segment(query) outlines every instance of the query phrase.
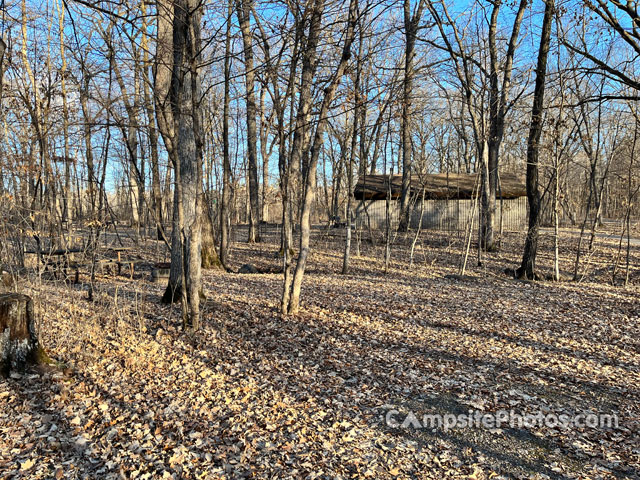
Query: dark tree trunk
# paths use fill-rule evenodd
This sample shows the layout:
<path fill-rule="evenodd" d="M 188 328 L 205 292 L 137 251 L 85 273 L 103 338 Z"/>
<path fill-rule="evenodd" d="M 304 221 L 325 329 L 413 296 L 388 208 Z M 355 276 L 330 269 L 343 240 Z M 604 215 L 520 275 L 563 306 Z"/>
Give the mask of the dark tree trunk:
<path fill-rule="evenodd" d="M 230 154 L 229 129 L 230 105 L 230 92 L 231 44 L 230 29 L 232 13 L 232 0 L 229 0 L 228 11 L 228 17 L 225 42 L 224 79 L 223 131 L 223 166 L 222 195 L 220 211 L 220 262 L 226 268 L 228 268 L 229 262 L 228 256 L 230 240 L 230 225 L 231 177 Z"/>
<path fill-rule="evenodd" d="M 543 124 L 544 102 L 545 85 L 548 54 L 549 50 L 554 8 L 554 0 L 546 0 L 536 71 L 536 78 L 529 136 L 527 150 L 527 173 L 526 177 L 527 196 L 529 208 L 529 227 L 525 243 L 523 258 L 521 265 L 517 272 L 518 278 L 536 279 L 535 267 L 539 233 L 540 195 L 538 187 L 538 175 L 539 145 Z"/>

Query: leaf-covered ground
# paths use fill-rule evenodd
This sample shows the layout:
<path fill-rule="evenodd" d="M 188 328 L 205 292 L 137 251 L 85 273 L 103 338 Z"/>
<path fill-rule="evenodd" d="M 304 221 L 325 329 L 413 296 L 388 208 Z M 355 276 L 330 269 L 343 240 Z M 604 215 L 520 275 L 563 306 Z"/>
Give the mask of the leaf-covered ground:
<path fill-rule="evenodd" d="M 612 264 L 618 245 L 615 239 L 598 238 L 585 263 L 582 283 L 521 282 L 507 278 L 502 269 L 517 266 L 523 235 L 507 235 L 500 254 L 486 255 L 481 268 L 472 249 L 467 277 L 445 277 L 457 271 L 463 239 L 427 232 L 416 245 L 413 267 L 409 267 L 409 239 L 396 238 L 389 271 L 384 273 L 383 245 L 363 241 L 348 276 L 340 275 L 342 242 L 318 233 L 304 285 L 302 313 L 284 318 L 278 311 L 281 275 L 206 272 L 204 327 L 194 338 L 181 333 L 178 307 L 158 304 L 164 285 L 149 283 L 146 271 L 132 281 L 122 276 L 99 277 L 97 301 L 88 303 L 84 288 L 46 283 L 21 284 L 22 290 L 36 297 L 42 343 L 60 367 L 0 380 L 0 477 L 5 478 L 229 478 L 474 478 L 636 478 L 640 477 L 640 247 L 632 246 L 630 286 L 611 286 Z M 620 424 L 613 428 L 523 428 L 435 430 L 390 427 L 384 420 L 389 409 L 418 415 L 513 410 L 523 413 L 550 412 L 556 414 L 596 413 L 617 414 Z M 249 262 L 266 269 L 278 268 L 277 237 L 269 237 L 269 243 L 252 246 L 235 244 L 232 267 Z M 572 272 L 575 240 L 565 239 L 561 251 L 563 272 Z M 550 273 L 551 238 L 542 241 L 541 272 Z"/>

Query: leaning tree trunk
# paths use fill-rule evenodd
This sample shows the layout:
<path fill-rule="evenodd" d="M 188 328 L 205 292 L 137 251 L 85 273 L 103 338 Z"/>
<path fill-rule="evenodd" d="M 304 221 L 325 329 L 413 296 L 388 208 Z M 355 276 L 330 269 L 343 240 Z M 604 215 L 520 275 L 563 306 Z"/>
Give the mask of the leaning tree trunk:
<path fill-rule="evenodd" d="M 6 375 L 11 371 L 22 371 L 29 364 L 37 364 L 44 354 L 40 347 L 35 328 L 32 299 L 26 295 L 14 293 L 7 294 L 0 294 L 0 374 Z"/>
<path fill-rule="evenodd" d="M 318 120 L 310 153 L 307 160 L 304 179 L 303 202 L 300 223 L 300 240 L 299 244 L 300 250 L 288 297 L 287 314 L 297 314 L 299 309 L 301 288 L 310 247 L 311 218 L 311 207 L 313 202 L 316 183 L 316 172 L 319 155 L 328 119 L 329 108 L 351 56 L 351 46 L 354 39 L 355 25 L 357 21 L 356 12 L 357 0 L 350 0 L 349 11 L 345 36 L 345 41 L 340 62 L 331 81 L 324 91 L 324 95 L 318 116 Z M 320 20 L 324 5 L 321 0 L 315 5 L 317 9 L 314 15 L 318 15 L 316 27 L 320 25 Z"/>

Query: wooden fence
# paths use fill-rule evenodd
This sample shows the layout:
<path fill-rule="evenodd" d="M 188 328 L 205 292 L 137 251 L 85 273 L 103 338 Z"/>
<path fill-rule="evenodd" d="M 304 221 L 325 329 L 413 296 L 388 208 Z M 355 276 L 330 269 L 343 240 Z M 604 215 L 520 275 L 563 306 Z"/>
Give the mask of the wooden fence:
<path fill-rule="evenodd" d="M 472 215 L 476 215 L 474 223 L 477 227 L 478 221 L 478 205 L 474 205 L 474 201 L 467 199 L 449 199 L 445 200 L 425 200 L 423 210 L 420 201 L 411 206 L 410 223 L 411 228 L 417 228 L 422 217 L 422 229 L 453 231 L 465 230 Z M 514 199 L 496 200 L 496 225 L 498 229 L 501 220 L 503 231 L 524 231 L 527 227 L 527 202 L 526 197 L 519 197 Z M 384 229 L 387 221 L 387 204 L 385 200 L 359 201 L 356 210 L 356 222 L 359 228 L 367 228 L 369 224 L 372 229 Z M 400 203 L 394 200 L 389 204 L 391 228 L 397 227 L 400 213 Z"/>

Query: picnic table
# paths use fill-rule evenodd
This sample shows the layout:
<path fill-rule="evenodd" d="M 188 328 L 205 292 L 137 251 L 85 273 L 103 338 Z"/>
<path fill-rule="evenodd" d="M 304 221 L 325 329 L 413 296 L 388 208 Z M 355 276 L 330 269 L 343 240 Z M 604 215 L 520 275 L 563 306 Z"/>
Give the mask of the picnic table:
<path fill-rule="evenodd" d="M 87 253 L 84 249 L 77 248 L 46 250 L 40 252 L 45 272 L 52 272 L 55 278 L 61 276 L 64 278 L 69 278 L 69 273 L 73 273 L 75 283 L 79 282 L 80 268 L 91 268 L 91 261 L 76 261 L 75 254 Z M 135 272 L 135 267 L 140 264 L 145 262 L 141 259 L 126 257 L 125 254 L 131 251 L 131 247 L 112 247 L 107 250 L 109 257 L 96 259 L 96 264 L 102 273 L 104 268 L 110 266 L 117 268 L 117 274 L 121 276 L 123 267 L 127 268 L 130 279 L 133 279 Z M 24 254 L 37 254 L 38 252 L 34 250 L 26 250 Z"/>
<path fill-rule="evenodd" d="M 64 278 L 69 278 L 68 270 L 72 270 L 74 273 L 74 280 L 76 284 L 79 280 L 79 273 L 80 263 L 75 261 L 75 254 L 84 253 L 84 250 L 77 248 L 69 248 L 65 249 L 44 250 L 39 253 L 43 263 L 44 272 L 52 272 L 55 279 L 60 275 L 64 276 Z M 25 250 L 24 254 L 38 254 L 37 250 Z"/>
<path fill-rule="evenodd" d="M 139 259 L 133 258 L 123 258 L 123 254 L 131 251 L 130 247 L 120 246 L 122 247 L 111 247 L 109 250 L 116 255 L 116 259 L 111 260 L 116 267 L 117 266 L 119 276 L 123 266 L 128 267 L 130 279 L 133 279 L 134 274 L 136 265 L 143 263 L 143 261 Z"/>

